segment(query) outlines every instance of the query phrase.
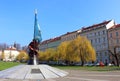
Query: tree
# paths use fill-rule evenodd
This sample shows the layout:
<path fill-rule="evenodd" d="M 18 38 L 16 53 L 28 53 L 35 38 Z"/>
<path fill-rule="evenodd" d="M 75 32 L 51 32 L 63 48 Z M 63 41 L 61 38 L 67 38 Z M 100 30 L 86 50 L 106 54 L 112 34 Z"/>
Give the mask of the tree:
<path fill-rule="evenodd" d="M 38 57 L 39 61 L 45 61 L 45 53 L 41 51 L 39 51 L 38 54 L 39 54 Z"/>
<path fill-rule="evenodd" d="M 84 63 L 84 62 L 93 61 L 97 60 L 96 59 L 96 53 L 94 49 L 88 39 L 85 37 L 78 36 L 74 41 L 73 39 L 75 47 L 75 52 L 78 54 L 82 64 L 81 64 L 83 67 Z"/>
<path fill-rule="evenodd" d="M 55 53 L 55 49 L 50 48 L 45 51 L 43 52 L 40 51 L 39 53 L 39 57 L 38 57 L 40 61 L 47 61 L 47 62 L 55 60 L 54 59 Z"/>
<path fill-rule="evenodd" d="M 1 57 L 2 61 L 5 57 L 4 51 L 2 51 Z"/>
<path fill-rule="evenodd" d="M 119 68 L 119 61 L 120 57 L 119 59 L 120 53 L 118 52 L 117 54 L 117 48 L 120 48 L 120 46 L 114 46 L 113 51 L 109 49 L 108 52 L 115 58 L 116 64 Z"/>
<path fill-rule="evenodd" d="M 20 51 L 20 53 L 16 58 L 17 60 L 21 62 L 26 61 L 27 61 L 29 57 L 28 58 L 28 54 L 24 51 Z"/>
<path fill-rule="evenodd" d="M 48 59 L 47 57 L 48 61 L 53 61 L 53 58 L 55 53 L 55 49 L 51 48 L 50 48 L 46 50 L 46 53 L 48 57 Z"/>

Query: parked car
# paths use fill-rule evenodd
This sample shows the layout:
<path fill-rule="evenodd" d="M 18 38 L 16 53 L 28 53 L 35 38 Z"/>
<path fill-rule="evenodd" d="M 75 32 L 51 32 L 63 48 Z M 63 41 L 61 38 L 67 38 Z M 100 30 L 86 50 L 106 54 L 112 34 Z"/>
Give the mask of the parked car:
<path fill-rule="evenodd" d="M 109 63 L 108 66 L 114 66 L 114 64 Z"/>
<path fill-rule="evenodd" d="M 104 63 L 102 62 L 100 62 L 94 65 L 98 66 L 104 66 Z"/>

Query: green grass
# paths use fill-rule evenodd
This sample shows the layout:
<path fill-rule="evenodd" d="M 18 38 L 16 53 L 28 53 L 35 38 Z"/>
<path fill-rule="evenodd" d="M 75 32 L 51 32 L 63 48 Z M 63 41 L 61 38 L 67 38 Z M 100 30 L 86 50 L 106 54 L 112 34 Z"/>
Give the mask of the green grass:
<path fill-rule="evenodd" d="M 99 67 L 94 66 L 88 67 L 90 66 L 82 66 L 84 67 L 80 66 L 52 66 L 63 70 L 80 70 L 93 71 L 120 71 L 120 67 L 116 67 L 114 66 L 111 67 L 107 66 L 101 67 L 97 66 Z M 22 63 L 12 62 L 6 62 L 0 61 L 0 71 L 14 66 L 21 64 Z"/>
<path fill-rule="evenodd" d="M 0 61 L 0 71 L 6 69 L 7 69 L 14 66 L 19 65 L 21 63 L 13 62 L 6 62 Z"/>
<path fill-rule="evenodd" d="M 83 66 L 52 66 L 54 67 L 65 70 L 80 70 L 93 71 L 120 71 L 120 67 L 112 66 L 113 67 L 106 66 L 102 67 L 98 66 L 90 66 L 92 67 L 86 66 L 81 67 Z"/>

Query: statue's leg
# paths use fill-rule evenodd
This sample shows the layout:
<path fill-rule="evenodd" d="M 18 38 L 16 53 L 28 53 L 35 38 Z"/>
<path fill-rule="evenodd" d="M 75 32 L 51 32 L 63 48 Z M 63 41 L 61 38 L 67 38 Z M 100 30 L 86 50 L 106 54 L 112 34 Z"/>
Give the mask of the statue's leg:
<path fill-rule="evenodd" d="M 30 50 L 29 55 L 28 65 L 33 65 L 34 54 L 32 50 L 31 52 Z"/>

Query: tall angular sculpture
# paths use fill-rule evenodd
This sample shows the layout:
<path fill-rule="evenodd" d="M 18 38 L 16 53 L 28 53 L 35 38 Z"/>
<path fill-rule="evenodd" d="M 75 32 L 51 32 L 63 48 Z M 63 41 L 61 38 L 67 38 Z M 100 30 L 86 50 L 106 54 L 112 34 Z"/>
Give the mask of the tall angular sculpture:
<path fill-rule="evenodd" d="M 37 10 L 35 10 L 35 16 L 34 29 L 34 37 L 33 37 L 39 44 L 42 40 L 41 33 L 39 23 L 38 25 L 37 14 Z"/>
<path fill-rule="evenodd" d="M 37 10 L 35 10 L 35 15 L 34 28 L 34 32 L 33 41 L 31 42 L 30 43 L 28 47 L 29 49 L 29 59 L 28 64 L 30 65 L 34 65 L 32 64 L 37 65 L 37 60 L 38 54 L 37 50 L 38 52 L 38 46 L 39 44 L 42 40 L 41 34 L 40 27 L 37 20 Z"/>

